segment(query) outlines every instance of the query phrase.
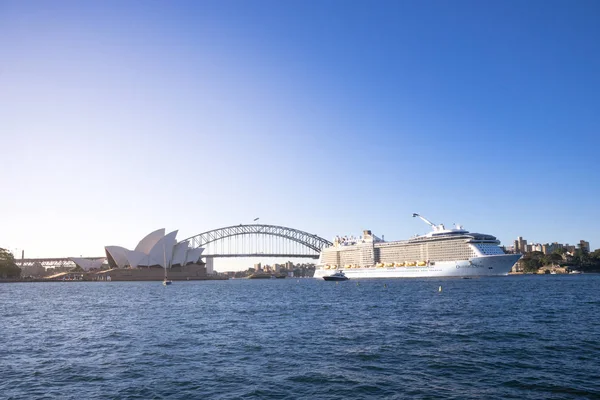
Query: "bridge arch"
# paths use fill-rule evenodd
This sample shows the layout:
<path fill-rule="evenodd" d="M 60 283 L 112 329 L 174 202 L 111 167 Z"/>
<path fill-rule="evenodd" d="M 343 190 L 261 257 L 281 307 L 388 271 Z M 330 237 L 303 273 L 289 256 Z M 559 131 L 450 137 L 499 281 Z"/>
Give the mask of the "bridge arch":
<path fill-rule="evenodd" d="M 207 248 L 202 255 L 216 257 L 300 257 L 317 258 L 322 249 L 333 244 L 317 235 L 296 229 L 281 226 L 258 224 L 245 225 L 241 224 L 207 231 L 183 240 L 188 242 L 192 248 L 202 247 Z"/>

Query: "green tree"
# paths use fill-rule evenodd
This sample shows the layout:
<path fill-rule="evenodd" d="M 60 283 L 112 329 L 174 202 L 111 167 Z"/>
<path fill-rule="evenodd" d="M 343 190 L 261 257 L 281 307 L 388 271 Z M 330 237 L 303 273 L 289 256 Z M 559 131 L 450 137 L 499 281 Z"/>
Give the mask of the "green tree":
<path fill-rule="evenodd" d="M 589 253 L 584 249 L 578 248 L 580 249 L 576 249 L 572 259 L 572 263 L 577 267 L 580 269 L 586 269 L 589 259 Z"/>
<path fill-rule="evenodd" d="M 553 254 L 557 254 L 562 255 L 566 253 L 568 251 L 563 247 L 558 247 L 560 248 L 556 248 L 553 252 Z"/>
<path fill-rule="evenodd" d="M 600 271 L 600 249 L 595 250 L 595 251 L 588 254 L 588 263 L 586 266 L 588 271 Z"/>
<path fill-rule="evenodd" d="M 12 253 L 5 249 L 0 248 L 0 278 L 16 278 L 20 277 L 21 269 L 16 265 L 14 257 Z"/>
<path fill-rule="evenodd" d="M 527 273 L 533 273 L 538 271 L 538 269 L 544 265 L 544 253 L 537 251 L 536 251 L 525 254 L 521 261 L 523 267 L 523 271 Z"/>
<path fill-rule="evenodd" d="M 553 264 L 555 263 L 559 264 L 562 260 L 563 261 L 562 255 L 556 252 L 554 252 L 548 256 L 549 261 Z"/>
<path fill-rule="evenodd" d="M 538 270 L 542 265 L 542 263 L 537 259 L 524 257 L 522 260 L 523 270 L 524 272 L 529 273 L 533 273 L 538 271 Z"/>

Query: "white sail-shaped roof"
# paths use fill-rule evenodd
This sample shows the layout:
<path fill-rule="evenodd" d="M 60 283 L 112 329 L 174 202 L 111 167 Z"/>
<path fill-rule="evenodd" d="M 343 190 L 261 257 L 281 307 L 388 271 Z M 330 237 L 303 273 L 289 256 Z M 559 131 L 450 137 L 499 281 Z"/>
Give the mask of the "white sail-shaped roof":
<path fill-rule="evenodd" d="M 71 260 L 78 266 L 85 270 L 96 269 L 101 267 L 105 260 L 105 258 L 96 259 L 92 260 L 85 258 L 70 257 L 70 261 Z"/>
<path fill-rule="evenodd" d="M 123 268 L 129 264 L 126 254 L 128 250 L 120 246 L 106 246 L 105 248 L 106 252 L 110 254 L 110 255 L 117 265 L 118 268 Z"/>
<path fill-rule="evenodd" d="M 135 249 L 136 252 L 140 252 L 145 254 L 149 254 L 152 249 L 160 239 L 162 239 L 165 235 L 165 229 L 161 228 L 149 234 L 141 240 L 138 244 Z"/>
<path fill-rule="evenodd" d="M 166 235 L 156 243 L 152 249 L 149 254 L 149 265 L 159 265 L 166 269 L 171 264 L 173 255 L 173 249 L 176 243 L 176 236 L 178 231 L 176 230 Z"/>
<path fill-rule="evenodd" d="M 188 250 L 187 255 L 186 263 L 197 263 L 200 258 L 201 255 L 204 250 L 204 248 L 194 248 L 196 249 L 192 249 Z"/>
<path fill-rule="evenodd" d="M 173 256 L 172 262 L 171 265 L 185 265 L 186 261 L 186 255 L 188 251 L 188 247 L 189 243 L 186 241 L 179 243 L 174 247 Z"/>
<path fill-rule="evenodd" d="M 140 265 L 148 265 L 144 263 L 148 258 L 148 255 L 140 251 L 135 251 L 127 250 L 126 252 L 126 256 L 128 260 L 128 262 L 131 267 L 131 268 L 135 268 L 139 266 Z"/>
<path fill-rule="evenodd" d="M 105 247 L 106 253 L 112 267 L 122 268 L 129 266 L 132 268 L 158 266 L 165 268 L 175 265 L 185 265 L 189 263 L 197 263 L 199 260 L 204 248 L 190 249 L 188 240 L 178 244 L 176 241 L 177 230 L 165 235 L 165 229 L 159 229 L 149 234 L 140 241 L 134 250 L 129 250 L 120 246 L 109 246 Z M 82 261 L 86 265 L 87 261 Z"/>

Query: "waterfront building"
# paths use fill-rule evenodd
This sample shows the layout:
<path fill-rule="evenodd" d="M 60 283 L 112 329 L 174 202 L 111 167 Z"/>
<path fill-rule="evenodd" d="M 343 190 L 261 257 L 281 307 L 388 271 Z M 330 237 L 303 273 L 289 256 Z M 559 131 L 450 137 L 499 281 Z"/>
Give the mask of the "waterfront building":
<path fill-rule="evenodd" d="M 198 262 L 204 249 L 200 248 L 191 249 L 187 241 L 176 243 L 177 230 L 165 235 L 165 229 L 163 228 L 150 233 L 140 241 L 133 251 L 120 246 L 106 246 L 105 249 L 108 263 L 111 268 L 120 268 L 157 267 L 168 268 L 172 266 L 183 266 L 189 264 Z"/>
<path fill-rule="evenodd" d="M 109 270 L 96 273 L 98 279 L 107 280 L 108 276 L 112 280 L 162 280 L 165 274 L 164 269 L 168 270 L 169 279 L 206 279 L 207 272 L 205 265 L 199 260 L 204 248 L 190 248 L 188 241 L 177 243 L 176 238 L 177 230 L 165 235 L 165 228 L 150 233 L 140 241 L 134 250 L 119 246 L 106 246 L 105 249 Z"/>

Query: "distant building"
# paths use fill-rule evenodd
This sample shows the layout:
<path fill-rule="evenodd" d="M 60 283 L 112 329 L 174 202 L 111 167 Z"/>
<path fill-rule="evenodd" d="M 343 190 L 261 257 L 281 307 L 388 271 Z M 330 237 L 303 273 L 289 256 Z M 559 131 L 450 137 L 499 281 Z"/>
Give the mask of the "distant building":
<path fill-rule="evenodd" d="M 542 251 L 544 255 L 547 255 L 551 253 L 551 246 L 549 244 L 546 244 L 542 245 Z"/>
<path fill-rule="evenodd" d="M 590 251 L 590 246 L 589 242 L 588 242 L 584 240 L 580 240 L 579 247 L 580 249 L 589 253 Z"/>
<path fill-rule="evenodd" d="M 528 251 L 527 244 L 527 240 L 526 240 L 519 236 L 515 242 L 514 243 L 515 249 L 517 253 L 525 253 Z"/>
<path fill-rule="evenodd" d="M 257 263 L 255 264 L 254 265 L 254 270 L 257 271 L 262 271 L 262 268 L 261 263 Z"/>

